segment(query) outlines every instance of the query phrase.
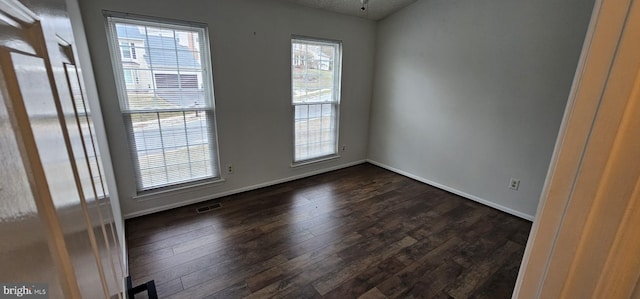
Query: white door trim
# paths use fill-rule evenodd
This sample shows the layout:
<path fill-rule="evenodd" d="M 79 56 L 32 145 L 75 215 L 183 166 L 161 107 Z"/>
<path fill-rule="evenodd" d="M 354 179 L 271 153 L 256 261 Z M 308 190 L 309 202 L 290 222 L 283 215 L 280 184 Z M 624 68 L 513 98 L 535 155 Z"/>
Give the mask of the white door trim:
<path fill-rule="evenodd" d="M 633 171 L 629 171 L 633 164 L 615 164 L 616 158 L 640 136 L 629 135 L 623 139 L 615 139 L 625 124 L 623 117 L 627 104 L 634 102 L 632 92 L 638 69 L 638 52 L 631 54 L 640 28 L 640 10 L 633 0 L 597 0 L 595 6 L 549 172 L 513 295 L 514 298 L 586 298 L 577 294 L 587 294 L 609 284 L 615 277 L 604 278 L 599 276 L 602 265 L 610 254 L 610 246 L 614 236 L 624 227 L 626 221 L 620 226 L 620 219 L 608 219 L 605 214 L 626 215 L 627 205 L 634 204 L 634 197 L 628 194 L 617 197 L 618 206 L 602 206 L 603 200 L 602 194 L 614 191 L 612 183 L 624 177 L 623 187 L 632 191 L 635 184 Z M 610 240 L 596 244 L 592 238 L 608 237 Z M 628 156 L 629 162 L 635 161 L 633 156 Z"/>

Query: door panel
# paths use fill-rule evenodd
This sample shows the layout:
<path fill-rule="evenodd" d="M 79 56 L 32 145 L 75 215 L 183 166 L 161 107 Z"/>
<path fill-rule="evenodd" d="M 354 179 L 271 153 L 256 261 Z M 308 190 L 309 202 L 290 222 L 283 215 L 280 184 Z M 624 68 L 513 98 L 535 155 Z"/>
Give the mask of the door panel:
<path fill-rule="evenodd" d="M 4 271 L 0 271 L 0 282 L 48 282 L 50 298 L 62 298 L 63 294 L 58 275 L 48 244 L 47 233 L 42 220 L 40 219 L 30 186 L 28 177 L 22 162 L 21 153 L 9 117 L 3 93 L 0 93 L 0 175 L 0 230 L 0 239 L 6 240 L 0 243 L 0 263 Z"/>
<path fill-rule="evenodd" d="M 82 89 L 71 43 L 73 37 L 64 6 L 64 0 L 38 1 L 29 3 L 31 10 L 16 0 L 0 0 L 0 95 L 0 176 L 0 237 L 17 240 L 0 246 L 0 281 L 35 283 L 48 283 L 50 298 L 98 298 L 123 297 L 120 292 L 124 275 L 111 207 L 101 171 L 100 158 L 94 143 L 91 119 L 82 95 Z"/>
<path fill-rule="evenodd" d="M 52 91 L 44 59 L 17 53 L 11 53 L 11 58 L 34 139 L 36 144 L 54 207 L 55 207 L 76 276 L 81 295 L 85 298 L 98 298 L 107 295 L 102 285 L 106 284 L 100 260 L 96 258 L 96 247 L 92 228 L 88 228 L 87 224 L 91 222 L 82 198 L 82 194 L 78 194 L 74 170 L 71 164 L 64 131 L 59 121 L 54 95 Z"/>

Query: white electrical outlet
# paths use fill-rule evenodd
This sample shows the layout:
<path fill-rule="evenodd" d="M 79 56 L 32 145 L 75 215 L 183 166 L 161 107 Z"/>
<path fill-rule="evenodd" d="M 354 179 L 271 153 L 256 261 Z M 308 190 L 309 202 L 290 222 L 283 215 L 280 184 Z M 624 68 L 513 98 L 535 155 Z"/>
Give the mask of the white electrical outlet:
<path fill-rule="evenodd" d="M 232 174 L 234 173 L 234 169 L 232 164 L 228 164 L 227 167 L 227 174 Z"/>
<path fill-rule="evenodd" d="M 343 152 L 346 151 L 346 145 L 342 145 L 341 147 L 341 151 Z"/>
<path fill-rule="evenodd" d="M 515 178 L 511 178 L 510 181 L 509 185 L 509 189 L 516 190 L 520 189 L 519 188 L 520 180 Z"/>

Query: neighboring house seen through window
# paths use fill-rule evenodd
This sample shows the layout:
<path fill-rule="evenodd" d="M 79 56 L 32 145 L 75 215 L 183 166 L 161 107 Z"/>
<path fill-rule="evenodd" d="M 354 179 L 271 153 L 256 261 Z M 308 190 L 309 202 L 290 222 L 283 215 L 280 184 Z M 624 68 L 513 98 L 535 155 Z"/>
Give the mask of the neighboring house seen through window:
<path fill-rule="evenodd" d="M 218 164 L 214 110 L 213 87 L 210 64 L 209 45 L 206 27 L 195 25 L 126 17 L 108 16 L 110 43 L 113 47 L 112 56 L 118 87 L 121 111 L 129 134 L 129 143 L 135 162 L 138 191 L 142 191 L 218 178 L 220 174 Z"/>

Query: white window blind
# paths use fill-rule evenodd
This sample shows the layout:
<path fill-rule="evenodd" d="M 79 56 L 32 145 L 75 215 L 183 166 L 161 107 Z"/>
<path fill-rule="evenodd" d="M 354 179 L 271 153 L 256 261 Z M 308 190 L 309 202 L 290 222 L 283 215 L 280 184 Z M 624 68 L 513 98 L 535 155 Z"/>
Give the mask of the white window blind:
<path fill-rule="evenodd" d="M 294 163 L 304 162 L 323 158 L 337 154 L 338 140 L 338 121 L 340 97 L 341 65 L 341 44 L 337 42 L 300 38 L 292 38 L 291 66 L 292 70 L 292 104 L 294 111 Z"/>
<path fill-rule="evenodd" d="M 108 16 L 111 51 L 119 94 L 119 101 L 125 125 L 128 130 L 128 143 L 135 161 L 138 190 L 142 191 L 219 177 L 214 110 L 213 90 L 206 27 L 127 18 L 116 16 Z"/>

